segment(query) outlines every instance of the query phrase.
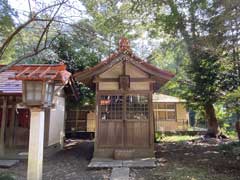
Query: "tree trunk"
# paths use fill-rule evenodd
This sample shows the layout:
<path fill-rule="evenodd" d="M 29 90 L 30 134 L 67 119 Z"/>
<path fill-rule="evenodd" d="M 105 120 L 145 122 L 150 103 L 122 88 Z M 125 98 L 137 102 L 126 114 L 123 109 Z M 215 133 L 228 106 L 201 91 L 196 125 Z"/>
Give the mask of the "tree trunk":
<path fill-rule="evenodd" d="M 205 110 L 206 117 L 207 121 L 208 128 L 206 136 L 209 137 L 214 137 L 214 138 L 218 137 L 219 133 L 220 133 L 219 128 L 218 122 L 216 117 L 215 110 L 213 104 L 209 103 L 204 106 Z"/>
<path fill-rule="evenodd" d="M 240 142 L 240 116 L 239 112 L 236 112 L 237 121 L 236 121 L 235 125 L 236 131 L 238 135 L 238 139 Z"/>

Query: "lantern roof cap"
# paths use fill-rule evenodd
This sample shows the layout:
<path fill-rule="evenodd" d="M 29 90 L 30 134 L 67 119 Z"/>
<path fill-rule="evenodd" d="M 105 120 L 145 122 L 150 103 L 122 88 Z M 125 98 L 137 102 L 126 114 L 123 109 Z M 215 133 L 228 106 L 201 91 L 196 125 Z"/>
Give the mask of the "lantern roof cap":
<path fill-rule="evenodd" d="M 71 75 L 71 73 L 66 70 L 66 65 L 61 63 L 62 64 L 33 64 L 29 65 L 27 64 L 23 64 L 17 65 L 10 67 L 10 69 L 15 71 L 16 72 L 15 77 L 14 77 L 10 79 L 21 80 L 27 80 L 46 81 L 51 81 L 56 83 L 60 83 L 62 85 L 66 84 L 68 81 Z"/>

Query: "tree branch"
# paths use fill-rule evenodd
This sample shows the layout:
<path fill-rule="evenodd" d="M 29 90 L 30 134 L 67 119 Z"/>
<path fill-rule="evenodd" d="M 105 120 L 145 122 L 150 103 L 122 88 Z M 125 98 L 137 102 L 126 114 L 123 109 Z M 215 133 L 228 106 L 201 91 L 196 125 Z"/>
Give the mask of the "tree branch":
<path fill-rule="evenodd" d="M 3 55 L 6 49 L 15 36 L 23 29 L 31 23 L 31 22 L 36 21 L 36 17 L 43 12 L 54 7 L 60 6 L 58 7 L 60 7 L 69 0 L 64 0 L 60 2 L 46 7 L 37 12 L 38 13 L 32 14 L 32 15 L 26 22 L 18 26 L 15 30 L 15 31 L 11 33 L 3 43 L 0 48 L 0 62 L 1 60 Z"/>
<path fill-rule="evenodd" d="M 27 58 L 33 57 L 34 56 L 38 54 L 44 50 L 48 48 L 46 47 L 44 47 L 42 48 L 37 51 L 32 52 L 25 55 L 21 57 L 20 57 L 16 60 L 1 68 L 0 69 L 0 73 L 8 69 L 14 65 L 15 65 Z"/>

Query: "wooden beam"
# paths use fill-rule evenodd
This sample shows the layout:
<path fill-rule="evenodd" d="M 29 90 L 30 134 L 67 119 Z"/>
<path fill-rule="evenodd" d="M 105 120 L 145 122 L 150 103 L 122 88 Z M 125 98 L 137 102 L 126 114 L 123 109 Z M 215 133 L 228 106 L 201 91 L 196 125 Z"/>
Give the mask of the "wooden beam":
<path fill-rule="evenodd" d="M 110 95 L 112 95 L 125 93 L 130 94 L 146 94 L 153 93 L 149 90 L 126 90 L 128 91 L 120 90 L 115 91 L 117 90 L 99 90 L 98 93 L 100 95 L 107 95 L 105 94 Z"/>
<path fill-rule="evenodd" d="M 45 108 L 44 113 L 44 121 L 45 119 L 44 126 L 44 147 L 47 147 L 49 143 L 49 135 L 50 123 L 50 119 L 51 109 L 49 108 Z"/>
<path fill-rule="evenodd" d="M 16 106 L 14 105 L 7 105 L 8 110 L 9 109 L 11 109 Z M 0 105 L 1 110 L 3 107 L 3 105 Z"/>
<path fill-rule="evenodd" d="M 48 67 L 47 69 L 42 72 L 39 76 L 41 79 L 51 68 L 52 67 Z"/>
<path fill-rule="evenodd" d="M 37 67 L 37 68 L 30 73 L 29 73 L 28 77 L 31 78 L 31 76 L 33 76 L 36 72 L 40 70 L 40 67 Z"/>
<path fill-rule="evenodd" d="M 2 156 L 4 155 L 5 141 L 5 128 L 6 124 L 7 112 L 7 97 L 4 97 L 3 100 L 2 116 L 1 126 L 0 141 L 0 155 Z"/>
<path fill-rule="evenodd" d="M 18 77 L 19 77 L 25 73 L 31 68 L 29 67 L 28 67 L 25 69 L 20 73 L 15 76 Z"/>
<path fill-rule="evenodd" d="M 56 71 L 53 75 L 50 76 L 50 79 L 53 80 L 56 78 L 59 72 Z"/>
<path fill-rule="evenodd" d="M 123 75 L 126 75 L 126 60 L 124 60 L 123 63 Z"/>
<path fill-rule="evenodd" d="M 111 62 L 102 64 L 101 65 L 99 64 L 100 67 L 96 68 L 92 68 L 88 70 L 86 70 L 83 72 L 76 73 L 74 77 L 79 81 L 81 81 L 87 78 L 91 78 L 100 74 L 106 71 L 112 67 L 116 64 L 120 62 L 122 57 L 125 55 L 122 54 L 120 54 L 114 58 Z M 97 67 L 97 66 L 98 65 L 94 66 Z"/>
<path fill-rule="evenodd" d="M 94 83 L 101 82 L 119 82 L 119 78 L 95 78 L 93 81 Z M 155 80 L 147 78 L 130 78 L 130 82 L 155 82 Z"/>
<path fill-rule="evenodd" d="M 152 93 L 150 92 L 148 96 L 149 112 L 149 139 L 150 137 L 149 142 L 150 142 L 149 144 L 151 148 L 154 148 L 155 130 L 154 132 L 155 128 L 155 124 L 154 119 L 153 108 L 152 97 Z"/>
<path fill-rule="evenodd" d="M 141 70 L 151 75 L 152 76 L 154 76 L 158 79 L 163 79 L 167 80 L 167 81 L 171 79 L 172 78 L 167 75 L 162 74 L 159 72 L 157 72 L 153 70 L 148 67 L 144 66 L 142 63 L 135 60 L 132 60 L 128 62 L 130 63 Z"/>

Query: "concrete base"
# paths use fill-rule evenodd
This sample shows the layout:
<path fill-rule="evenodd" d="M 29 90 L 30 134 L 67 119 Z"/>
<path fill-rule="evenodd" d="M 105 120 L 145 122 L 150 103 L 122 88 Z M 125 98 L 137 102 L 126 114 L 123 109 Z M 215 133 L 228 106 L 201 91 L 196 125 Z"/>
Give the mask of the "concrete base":
<path fill-rule="evenodd" d="M 19 162 L 19 160 L 0 160 L 0 168 L 9 168 L 13 166 Z"/>
<path fill-rule="evenodd" d="M 88 168 L 112 168 L 123 167 L 140 168 L 152 168 L 156 167 L 155 160 L 157 159 L 153 158 L 140 159 L 128 160 L 117 160 L 111 159 L 97 158 L 93 158 L 90 163 L 89 162 Z"/>
<path fill-rule="evenodd" d="M 150 158 L 148 159 L 143 159 L 129 160 L 123 161 L 123 167 L 138 168 L 151 168 L 156 167 L 155 160 L 156 159 L 152 159 Z"/>
<path fill-rule="evenodd" d="M 140 149 L 142 148 L 135 149 L 119 148 L 95 148 L 94 153 L 94 157 L 97 158 L 102 158 L 117 159 L 121 160 L 132 159 L 149 158 L 153 158 L 154 156 L 154 149 L 152 148 L 148 148 L 142 149 L 144 148 Z"/>
<path fill-rule="evenodd" d="M 122 160 L 117 160 L 100 158 L 93 158 L 90 163 L 89 162 L 88 168 L 111 168 L 122 167 Z"/>
<path fill-rule="evenodd" d="M 124 167 L 122 168 L 114 168 L 112 169 L 112 173 L 110 179 L 111 180 L 128 180 L 129 178 L 129 170 L 130 172 L 129 168 Z"/>

